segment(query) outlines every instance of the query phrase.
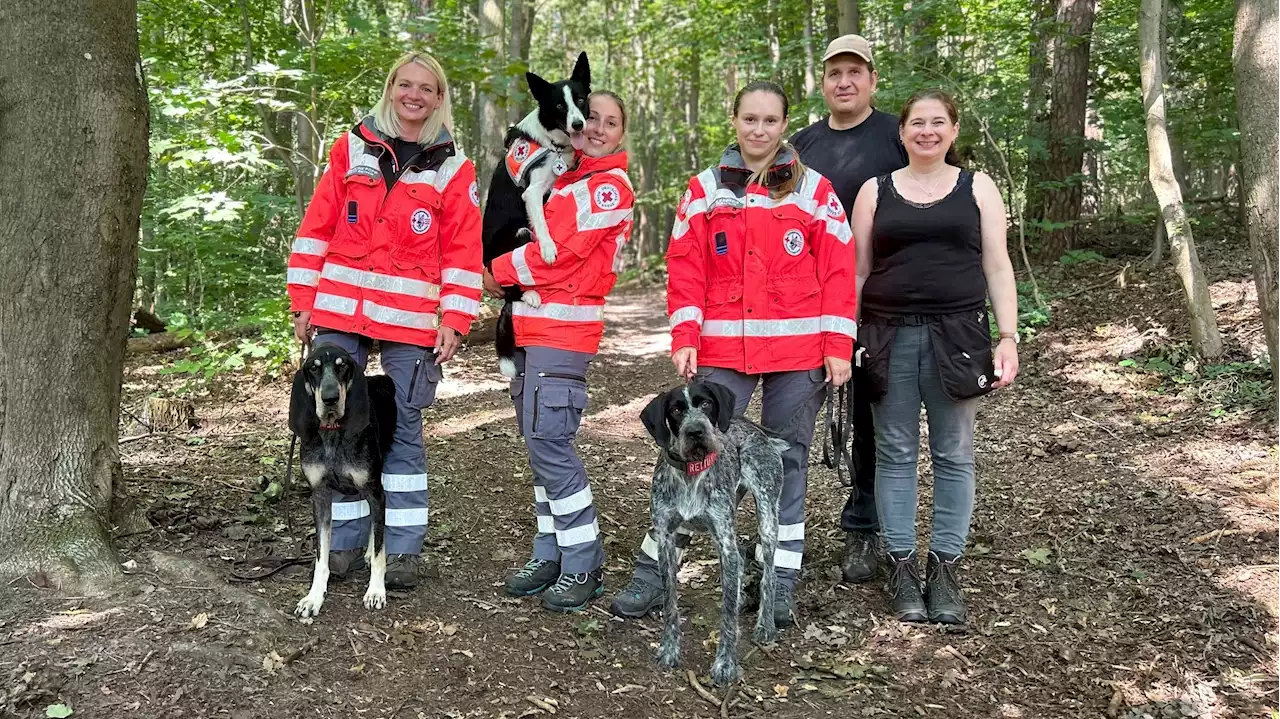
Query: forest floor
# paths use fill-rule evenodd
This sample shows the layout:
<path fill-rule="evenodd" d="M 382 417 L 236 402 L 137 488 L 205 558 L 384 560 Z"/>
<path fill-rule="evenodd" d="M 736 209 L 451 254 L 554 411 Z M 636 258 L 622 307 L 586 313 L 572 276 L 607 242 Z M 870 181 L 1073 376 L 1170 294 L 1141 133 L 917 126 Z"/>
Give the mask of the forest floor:
<path fill-rule="evenodd" d="M 1239 717 L 1272 717 L 1277 703 L 1277 441 L 1275 417 L 1263 409 L 1270 376 L 1248 360 L 1260 351 L 1262 333 L 1245 249 L 1198 236 L 1229 356 L 1211 368 L 1188 364 L 1181 293 L 1171 269 L 1145 270 L 1136 255 L 1054 264 L 1038 277 L 1052 308 L 1048 324 L 1021 345 L 1022 374 L 1015 385 L 982 401 L 977 429 L 977 506 L 963 576 L 971 622 L 964 631 L 898 623 L 889 616 L 882 581 L 850 587 L 839 582 L 839 513 L 848 493 L 815 458 L 810 474 L 806 568 L 799 592 L 799 624 L 748 657 L 744 679 L 721 707 L 725 691 L 703 685 L 714 649 L 719 580 L 708 542 L 697 541 L 681 574 L 686 619 L 681 670 L 668 673 L 652 663 L 660 620 L 621 621 L 607 614 L 607 598 L 625 584 L 647 523 L 649 481 L 656 452 L 637 416 L 650 396 L 673 383 L 661 289 L 624 287 L 609 301 L 607 337 L 591 372 L 591 403 L 578 442 L 597 500 L 608 557 L 606 597 L 580 615 L 555 615 L 501 593 L 502 575 L 525 560 L 534 526 L 529 473 L 506 388 L 486 347 L 467 348 L 447 369 L 437 402 L 425 415 L 432 501 L 428 577 L 416 591 L 394 594 L 381 612 L 362 608 L 363 581 L 333 582 L 321 616 L 304 625 L 289 613 L 307 588 L 309 566 L 292 566 L 259 582 L 233 583 L 231 573 L 310 553 L 309 506 L 302 488 L 291 498 L 292 533 L 264 488 L 284 475 L 289 381 L 256 365 L 215 379 L 195 397 L 196 429 L 146 435 L 121 445 L 126 489 L 145 507 L 154 529 L 116 538 L 128 575 L 117 594 L 69 597 L 28 578 L 0 588 L 0 717 L 190 717 L 672 717 Z M 182 379 L 157 372 L 185 351 L 129 359 L 123 407 L 136 415 L 148 394 L 172 392 Z M 927 451 L 921 451 L 921 522 L 928 527 L 932 481 Z M 121 436 L 145 434 L 126 414 Z"/>

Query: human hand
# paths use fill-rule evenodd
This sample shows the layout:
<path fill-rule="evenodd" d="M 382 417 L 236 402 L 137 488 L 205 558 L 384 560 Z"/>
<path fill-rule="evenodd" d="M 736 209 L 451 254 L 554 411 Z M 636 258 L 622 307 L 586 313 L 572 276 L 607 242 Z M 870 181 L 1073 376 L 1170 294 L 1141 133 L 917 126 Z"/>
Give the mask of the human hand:
<path fill-rule="evenodd" d="M 450 327 L 443 326 L 438 329 L 435 346 L 436 358 L 437 364 L 442 364 L 453 358 L 460 344 L 460 338 L 456 330 Z"/>
<path fill-rule="evenodd" d="M 305 345 L 310 345 L 312 327 L 310 326 L 311 311 L 300 311 L 293 314 L 293 322 L 296 340 Z"/>
<path fill-rule="evenodd" d="M 1019 369 L 1019 361 L 1016 342 L 1011 338 L 1005 338 L 1000 341 L 995 350 L 993 359 L 994 365 L 994 374 L 997 379 L 992 385 L 993 390 L 1012 384 L 1017 376 Z"/>
<path fill-rule="evenodd" d="M 688 381 L 692 380 L 697 371 L 697 350 L 693 347 L 684 347 L 672 353 L 672 360 L 678 375 Z"/>
<path fill-rule="evenodd" d="M 831 383 L 833 387 L 839 387 L 846 383 L 851 377 L 851 362 L 841 358 L 830 356 L 824 357 L 824 367 L 826 371 L 826 380 Z"/>

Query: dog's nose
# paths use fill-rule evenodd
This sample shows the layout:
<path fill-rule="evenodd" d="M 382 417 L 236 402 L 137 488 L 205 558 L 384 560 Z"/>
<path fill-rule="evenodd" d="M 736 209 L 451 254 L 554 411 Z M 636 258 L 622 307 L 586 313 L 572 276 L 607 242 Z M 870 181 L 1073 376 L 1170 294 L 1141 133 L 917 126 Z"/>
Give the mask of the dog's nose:
<path fill-rule="evenodd" d="M 685 433 L 688 438 L 695 439 L 699 439 L 704 437 L 706 433 L 704 428 L 700 426 L 696 426 L 688 429 Z"/>
<path fill-rule="evenodd" d="M 579 120 L 575 120 L 572 124 L 572 129 L 576 132 L 582 130 L 584 126 L 583 122 Z"/>
<path fill-rule="evenodd" d="M 329 394 L 323 392 L 321 397 L 323 404 L 327 407 L 331 407 L 337 404 L 339 398 L 337 393 Z"/>

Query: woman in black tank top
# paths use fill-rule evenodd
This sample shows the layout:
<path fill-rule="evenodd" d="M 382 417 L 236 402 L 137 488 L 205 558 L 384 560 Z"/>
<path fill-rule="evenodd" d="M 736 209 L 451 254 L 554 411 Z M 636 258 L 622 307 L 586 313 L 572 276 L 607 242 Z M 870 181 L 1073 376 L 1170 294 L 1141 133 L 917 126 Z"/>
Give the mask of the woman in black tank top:
<path fill-rule="evenodd" d="M 977 397 L 1012 382 L 1018 373 L 1016 285 L 1006 246 L 1006 217 L 999 191 L 988 176 L 956 167 L 952 146 L 958 134 L 958 116 L 952 98 L 939 91 L 921 91 L 908 100 L 899 119 L 899 130 L 910 161 L 906 168 L 868 181 L 858 193 L 851 219 L 856 242 L 862 363 L 870 379 L 876 435 L 876 501 L 892 570 L 889 584 L 893 612 L 901 620 L 964 624 L 967 610 L 955 576 L 974 508 L 973 437 Z M 922 402 L 926 410 L 934 472 L 933 523 L 926 574 L 922 578 L 916 565 L 917 458 L 919 442 L 919 410 Z M 1002 338 L 993 353 L 986 303 L 989 295 Z"/>

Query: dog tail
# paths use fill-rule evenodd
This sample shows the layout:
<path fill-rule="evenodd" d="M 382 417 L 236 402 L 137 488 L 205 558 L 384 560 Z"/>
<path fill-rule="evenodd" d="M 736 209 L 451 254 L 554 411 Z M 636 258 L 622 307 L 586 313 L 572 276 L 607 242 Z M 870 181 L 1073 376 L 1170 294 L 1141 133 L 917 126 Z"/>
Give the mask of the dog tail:
<path fill-rule="evenodd" d="M 516 342 L 513 324 L 513 314 L 512 303 L 509 299 L 502 305 L 495 329 L 495 344 L 499 360 L 500 373 L 509 378 L 515 378 L 517 373 L 514 358 L 516 347 Z"/>

